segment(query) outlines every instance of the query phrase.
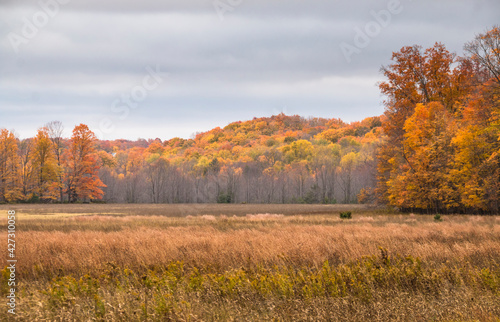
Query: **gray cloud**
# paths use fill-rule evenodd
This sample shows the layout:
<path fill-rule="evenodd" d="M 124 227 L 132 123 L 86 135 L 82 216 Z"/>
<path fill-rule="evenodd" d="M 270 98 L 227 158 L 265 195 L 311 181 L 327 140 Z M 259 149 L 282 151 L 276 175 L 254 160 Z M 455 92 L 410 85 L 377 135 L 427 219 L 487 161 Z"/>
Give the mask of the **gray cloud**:
<path fill-rule="evenodd" d="M 32 1 L 3 1 L 0 5 L 0 127 L 15 128 L 21 137 L 33 136 L 37 127 L 56 119 L 63 121 L 67 128 L 84 121 L 97 131 L 102 119 L 110 119 L 114 127 L 113 132 L 102 134 L 106 138 L 169 137 L 178 136 L 189 137 L 193 132 L 227 124 L 232 121 L 275 114 L 283 111 L 306 116 L 339 117 L 351 121 L 382 113 L 381 98 L 375 84 L 382 79 L 378 69 L 389 62 L 391 53 L 406 45 L 420 44 L 427 47 L 439 41 L 460 55 L 464 43 L 498 22 L 499 3 L 495 1 L 420 1 L 400 0 L 401 13 L 392 15 L 389 24 L 370 39 L 369 44 L 347 62 L 340 48 L 341 43 L 353 44 L 357 28 L 364 29 L 374 18 L 371 11 L 386 10 L 390 1 L 284 1 L 244 0 L 221 20 L 211 0 L 185 1 L 74 0 L 61 6 L 57 14 L 16 52 L 11 45 L 12 32 L 22 36 L 22 30 L 40 9 L 40 5 Z M 112 108 L 113 102 L 139 85 L 146 74 L 145 67 L 159 65 L 164 81 L 122 119 Z"/>

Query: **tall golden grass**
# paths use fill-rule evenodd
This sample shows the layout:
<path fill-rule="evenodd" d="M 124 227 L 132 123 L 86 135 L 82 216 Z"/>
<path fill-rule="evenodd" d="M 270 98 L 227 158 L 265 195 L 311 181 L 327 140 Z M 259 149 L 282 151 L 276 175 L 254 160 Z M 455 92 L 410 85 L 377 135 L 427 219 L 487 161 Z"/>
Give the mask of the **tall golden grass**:
<path fill-rule="evenodd" d="M 218 215 L 215 207 L 197 213 L 192 209 L 183 216 L 178 215 L 178 210 L 145 205 L 141 214 L 139 208 L 128 210 L 122 205 L 114 209 L 104 207 L 70 208 L 63 205 L 36 209 L 22 208 L 16 234 L 17 276 L 19 283 L 19 320 L 32 320 L 190 321 L 209 320 L 342 320 L 346 321 L 431 320 L 460 320 L 497 321 L 500 316 L 500 217 L 445 216 L 442 222 L 434 221 L 433 216 L 388 214 L 364 208 L 354 211 L 353 219 L 343 220 L 330 207 L 331 215 L 312 208 L 301 215 L 270 211 L 263 206 L 240 205 L 236 216 L 230 212 L 237 208 L 221 208 Z M 1 292 L 5 292 L 5 269 L 0 277 Z M 0 256 L 6 259 L 7 251 L 6 247 L 0 249 Z M 0 231 L 0 239 L 6 240 L 7 231 Z M 0 320 L 8 319 L 0 314 Z"/>
<path fill-rule="evenodd" d="M 85 274 L 103 268 L 109 263 L 138 270 L 146 270 L 151 267 L 166 265 L 173 261 L 181 261 L 190 266 L 214 267 L 222 270 L 247 265 L 259 265 L 272 266 L 286 263 L 297 266 L 318 265 L 327 260 L 332 264 L 346 263 L 360 257 L 378 253 L 379 246 L 388 249 L 391 254 L 411 255 L 436 263 L 467 261 L 479 265 L 500 259 L 500 221 L 494 217 L 464 217 L 448 218 L 443 222 L 432 222 L 426 217 L 408 218 L 400 216 L 355 216 L 352 221 L 342 221 L 336 217 L 326 216 L 284 216 L 267 214 L 242 217 L 212 216 L 207 215 L 189 218 L 88 216 L 57 220 L 58 225 L 46 220 L 37 220 L 25 223 L 23 229 L 17 233 L 19 268 L 21 276 L 28 278 L 38 278 L 62 271 L 68 274 Z M 0 256 L 6 256 L 6 249 L 1 249 Z M 6 239 L 6 232 L 1 232 L 0 237 Z M 52 231 L 43 231 L 46 224 Z M 106 233 L 106 227 L 114 228 Z M 419 220 L 407 223 L 408 219 Z"/>

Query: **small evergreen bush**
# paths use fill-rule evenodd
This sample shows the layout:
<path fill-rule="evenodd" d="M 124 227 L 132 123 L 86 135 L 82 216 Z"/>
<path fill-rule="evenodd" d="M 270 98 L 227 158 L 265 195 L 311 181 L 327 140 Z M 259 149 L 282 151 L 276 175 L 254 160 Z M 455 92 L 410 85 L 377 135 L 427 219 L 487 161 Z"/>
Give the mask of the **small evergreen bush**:
<path fill-rule="evenodd" d="M 343 219 L 351 219 L 352 217 L 352 212 L 350 211 L 346 211 L 344 212 L 340 212 L 340 218 Z"/>

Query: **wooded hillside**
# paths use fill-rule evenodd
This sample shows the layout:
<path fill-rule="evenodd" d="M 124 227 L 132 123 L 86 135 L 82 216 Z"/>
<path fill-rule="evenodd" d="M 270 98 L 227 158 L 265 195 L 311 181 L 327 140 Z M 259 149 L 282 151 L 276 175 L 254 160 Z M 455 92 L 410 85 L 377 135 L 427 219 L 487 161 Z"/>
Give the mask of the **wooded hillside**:
<path fill-rule="evenodd" d="M 37 137 L 19 141 L 8 130 L 2 130 L 2 144 L 11 148 L 2 155 L 9 156 L 1 169 L 4 178 L 0 198 L 5 201 L 82 201 L 102 198 L 109 202 L 224 202 L 311 203 L 356 202 L 358 193 L 362 187 L 375 185 L 375 164 L 374 155 L 381 131 L 381 122 L 379 117 L 368 118 L 360 122 L 347 124 L 338 119 L 306 118 L 282 115 L 265 118 L 256 118 L 250 121 L 231 123 L 225 127 L 198 134 L 191 140 L 176 138 L 163 142 L 159 139 L 131 141 L 122 140 L 108 141 L 99 141 L 89 132 L 81 134 L 81 130 L 90 131 L 85 125 L 77 126 L 71 139 L 60 138 L 53 127 L 61 127 L 60 123 L 52 123 L 40 129 Z M 39 158 L 40 150 L 44 150 L 43 159 Z"/>

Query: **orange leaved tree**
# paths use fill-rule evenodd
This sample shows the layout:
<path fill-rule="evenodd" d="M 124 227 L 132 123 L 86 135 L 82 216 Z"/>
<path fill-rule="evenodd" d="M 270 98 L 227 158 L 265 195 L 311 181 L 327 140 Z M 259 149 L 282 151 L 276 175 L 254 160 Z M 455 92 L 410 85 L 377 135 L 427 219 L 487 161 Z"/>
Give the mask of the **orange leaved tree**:
<path fill-rule="evenodd" d="M 106 187 L 98 177 L 99 163 L 99 158 L 96 153 L 95 146 L 96 137 L 86 124 L 80 124 L 74 128 L 72 136 L 69 143 L 69 147 L 65 152 L 63 160 L 65 165 L 65 177 L 66 191 L 69 202 L 75 202 L 79 200 L 87 201 L 90 199 L 101 199 L 103 195 L 102 187 Z"/>
<path fill-rule="evenodd" d="M 381 145 L 378 154 L 379 161 L 378 168 L 378 185 L 377 189 L 379 200 L 395 206 L 410 205 L 417 208 L 423 207 L 413 203 L 412 196 L 408 193 L 413 190 L 400 189 L 395 183 L 402 183 L 401 178 L 417 170 L 412 168 L 411 158 L 425 151 L 425 148 L 419 146 L 417 151 L 408 150 L 409 146 L 405 144 L 405 140 L 411 140 L 411 136 L 418 134 L 418 128 L 414 129 L 413 134 L 408 138 L 405 124 L 410 117 L 417 121 L 419 115 L 414 115 L 416 106 L 422 104 L 420 116 L 424 115 L 425 107 L 434 102 L 439 104 L 441 113 L 447 112 L 453 115 L 457 110 L 457 106 L 466 99 L 469 90 L 470 80 L 473 76 L 466 60 L 457 60 L 454 54 L 448 52 L 442 44 L 437 43 L 423 52 L 420 46 L 403 47 L 399 52 L 394 53 L 392 57 L 393 63 L 388 66 L 381 68 L 387 80 L 379 84 L 380 90 L 387 98 L 385 102 L 386 108 L 383 126 L 386 137 L 385 143 Z M 432 204 L 436 206 L 435 199 L 431 203 L 425 205 L 424 209 Z"/>
<path fill-rule="evenodd" d="M 21 195 L 20 174 L 19 170 L 18 143 L 13 133 L 5 129 L 0 129 L 0 201 L 5 202 L 12 202 L 20 199 Z"/>
<path fill-rule="evenodd" d="M 60 184 L 59 179 L 59 174 L 60 170 L 58 166 L 56 156 L 54 153 L 54 144 L 50 138 L 47 128 L 44 127 L 39 129 L 37 134 L 33 141 L 31 153 L 32 169 L 32 175 L 34 182 L 34 194 L 38 196 L 41 200 L 56 200 L 58 196 L 58 192 Z"/>

